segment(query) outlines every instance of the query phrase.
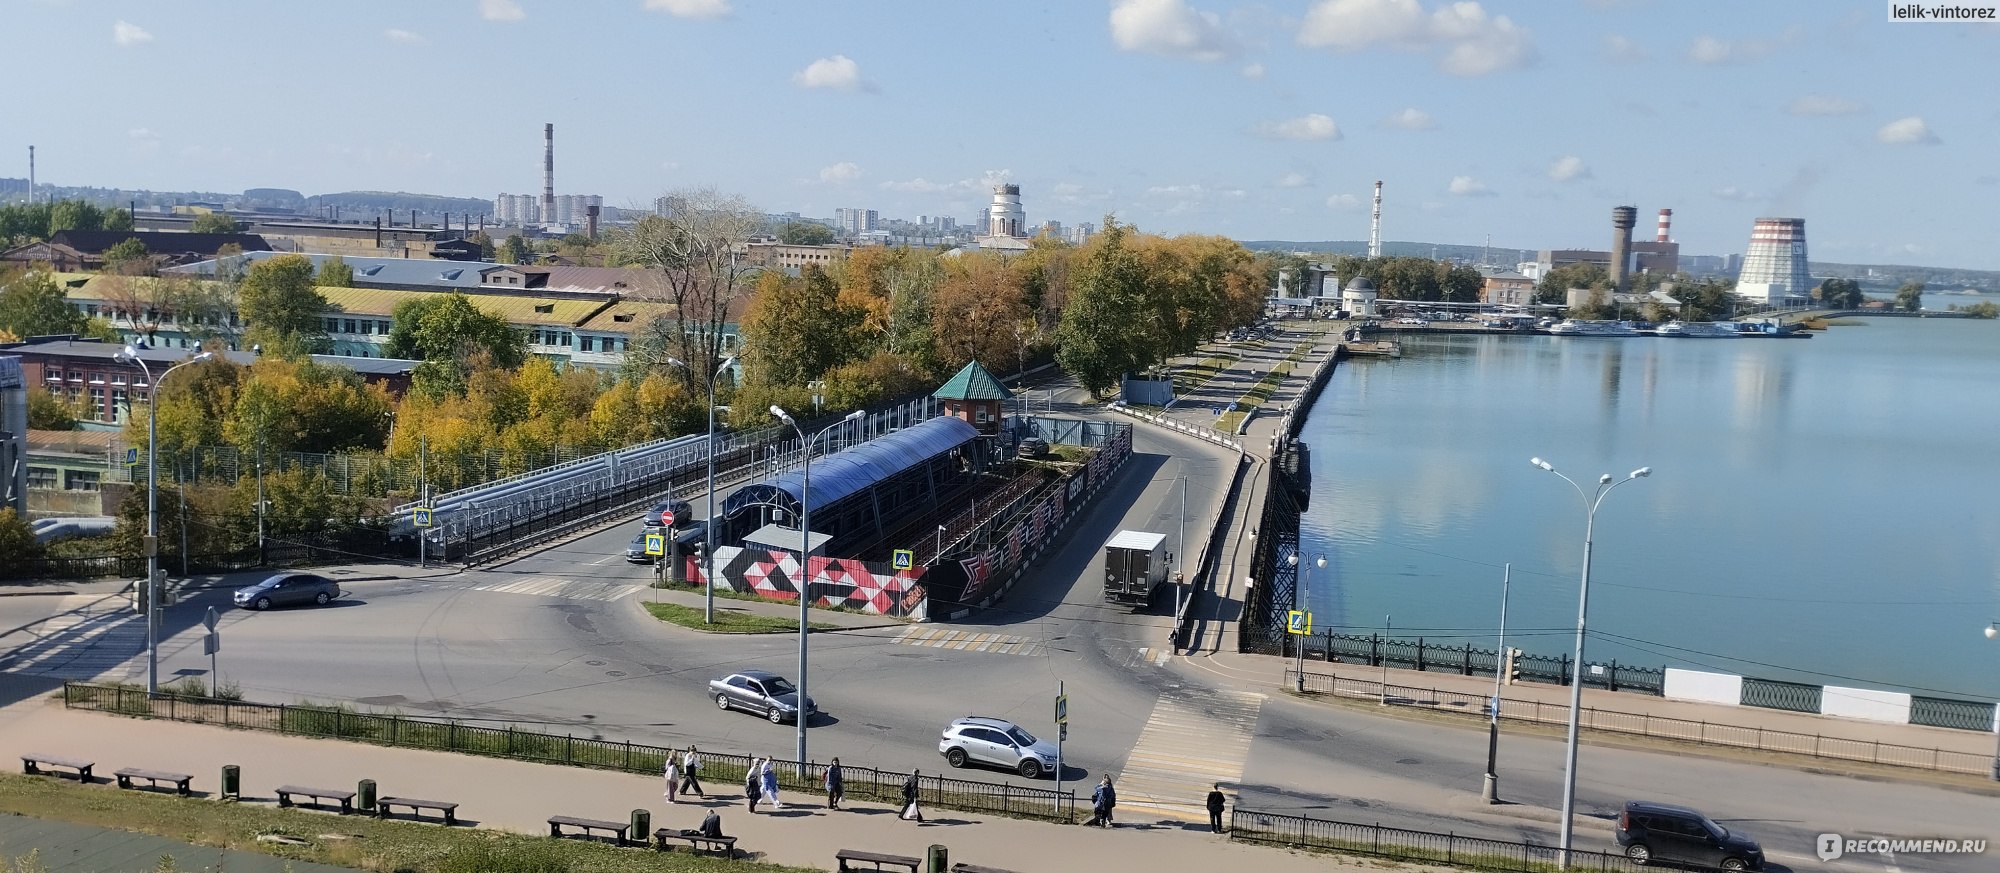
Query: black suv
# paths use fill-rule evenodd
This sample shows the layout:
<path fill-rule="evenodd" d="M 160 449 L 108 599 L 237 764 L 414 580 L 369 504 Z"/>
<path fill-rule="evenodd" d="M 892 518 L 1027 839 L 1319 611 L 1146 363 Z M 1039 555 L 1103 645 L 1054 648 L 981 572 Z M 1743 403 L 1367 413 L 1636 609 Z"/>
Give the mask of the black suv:
<path fill-rule="evenodd" d="M 1732 832 L 1691 808 L 1667 804 L 1633 801 L 1627 803 L 1618 820 L 1615 839 L 1628 858 L 1642 864 L 1656 861 L 1675 862 L 1734 871 L 1764 869 L 1764 855 L 1758 842 Z"/>

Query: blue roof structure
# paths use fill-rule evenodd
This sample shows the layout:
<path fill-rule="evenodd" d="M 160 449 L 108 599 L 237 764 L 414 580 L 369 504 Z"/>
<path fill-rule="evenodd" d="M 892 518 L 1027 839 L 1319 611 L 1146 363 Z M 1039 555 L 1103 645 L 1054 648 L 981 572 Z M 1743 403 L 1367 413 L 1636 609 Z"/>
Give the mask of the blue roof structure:
<path fill-rule="evenodd" d="M 815 460 L 811 464 L 811 509 L 820 509 L 970 442 L 980 435 L 974 426 L 956 417 L 940 416 Z M 794 471 L 768 481 L 742 486 L 725 499 L 724 514 L 733 517 L 742 507 L 762 503 L 796 507 L 800 503 L 804 480 L 802 472 Z"/>
<path fill-rule="evenodd" d="M 356 284 L 370 287 L 393 286 L 416 289 L 459 290 L 469 292 L 492 292 L 494 287 L 482 284 L 481 270 L 498 265 L 484 263 L 426 259 L 380 258 L 341 255 L 342 259 L 353 271 Z M 210 260 L 170 269 L 166 272 L 214 275 L 218 261 Z M 288 253 L 260 251 L 237 256 L 240 269 L 247 269 L 250 264 Z M 321 254 L 304 254 L 317 269 L 335 255 Z"/>

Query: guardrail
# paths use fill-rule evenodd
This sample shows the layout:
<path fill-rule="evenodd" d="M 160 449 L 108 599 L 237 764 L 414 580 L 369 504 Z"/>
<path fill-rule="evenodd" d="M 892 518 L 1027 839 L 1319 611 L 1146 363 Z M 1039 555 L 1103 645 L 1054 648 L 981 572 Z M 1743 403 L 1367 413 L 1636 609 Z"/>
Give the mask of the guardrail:
<path fill-rule="evenodd" d="M 1563 868 L 1561 848 L 1557 846 L 1524 842 L 1514 842 L 1325 819 L 1235 809 L 1230 812 L 1228 836 L 1231 840 L 1312 850 L 1383 857 L 1401 861 L 1428 863 L 1507 873 L 1555 873 Z M 1637 873 L 1648 869 L 1619 854 L 1573 849 L 1568 852 L 1568 870 Z M 1697 865 L 1675 865 L 1680 869 L 1702 873 L 1714 869 Z"/>
<path fill-rule="evenodd" d="M 1178 650 L 1190 647 L 1195 613 L 1194 604 L 1202 591 L 1207 590 L 1214 577 L 1214 567 L 1219 563 L 1225 536 L 1232 526 L 1238 501 L 1242 500 L 1250 456 L 1240 453 L 1223 504 L 1193 567 L 1193 577 L 1189 580 L 1190 595 L 1179 604 L 1172 633 L 1172 644 Z"/>
<path fill-rule="evenodd" d="M 65 683 L 64 704 L 70 708 L 183 722 L 202 723 L 304 736 L 343 739 L 396 747 L 426 749 L 635 773 L 659 774 L 675 749 L 653 745 L 466 724 L 459 721 L 356 711 L 343 706 L 270 704 L 171 696 L 149 697 L 141 687 Z M 926 805 L 1070 823 L 1076 821 L 1076 798 L 1073 791 L 932 776 L 919 778 L 919 799 Z M 847 797 L 899 804 L 906 773 L 843 763 L 844 786 Z M 753 760 L 749 755 L 700 752 L 701 778 L 719 785 L 741 784 Z M 772 761 L 783 789 L 813 793 L 821 792 L 826 766 L 815 762 Z"/>
<path fill-rule="evenodd" d="M 1241 452 L 1243 447 L 1240 441 L 1227 438 L 1215 433 L 1211 429 L 1190 426 L 1167 417 L 1142 413 L 1114 402 L 1108 408 L 1113 412 L 1149 422 Z"/>
<path fill-rule="evenodd" d="M 1696 743 L 1949 773 L 1988 775 L 1995 759 L 1990 755 L 1720 723 L 1584 707 L 1578 721 L 1583 729 Z M 1491 696 L 1391 684 L 1371 681 L 1308 671 L 1304 675 L 1306 692 L 1379 701 L 1395 705 L 1486 719 L 1490 717 Z M 1553 725 L 1567 724 L 1569 705 L 1502 697 L 1499 716 L 1504 720 Z M 1283 681 L 1286 688 L 1298 687 L 1298 671 L 1288 667 Z"/>

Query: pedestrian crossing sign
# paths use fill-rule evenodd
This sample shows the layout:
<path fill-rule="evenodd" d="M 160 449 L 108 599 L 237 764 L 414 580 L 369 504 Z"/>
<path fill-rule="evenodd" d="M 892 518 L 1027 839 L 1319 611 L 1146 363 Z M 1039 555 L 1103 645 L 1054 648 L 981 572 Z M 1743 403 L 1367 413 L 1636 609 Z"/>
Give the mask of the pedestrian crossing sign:
<path fill-rule="evenodd" d="M 136 466 L 139 462 L 137 448 L 128 448 L 126 452 L 125 466 Z"/>
<path fill-rule="evenodd" d="M 431 527 L 433 522 L 433 512 L 431 508 L 427 507 L 418 507 L 413 510 L 413 518 L 414 526 L 421 528 Z"/>
<path fill-rule="evenodd" d="M 1290 610 L 1287 614 L 1287 631 L 1292 634 L 1299 635 L 1309 635 L 1311 631 L 1311 618 L 1310 613 L 1299 610 Z"/>
<path fill-rule="evenodd" d="M 652 556 L 664 556 L 664 535 L 659 533 L 647 533 L 645 537 L 645 554 Z"/>
<path fill-rule="evenodd" d="M 914 568 L 914 554 L 912 550 L 906 549 L 897 549 L 892 551 L 892 568 L 898 570 L 908 570 Z"/>

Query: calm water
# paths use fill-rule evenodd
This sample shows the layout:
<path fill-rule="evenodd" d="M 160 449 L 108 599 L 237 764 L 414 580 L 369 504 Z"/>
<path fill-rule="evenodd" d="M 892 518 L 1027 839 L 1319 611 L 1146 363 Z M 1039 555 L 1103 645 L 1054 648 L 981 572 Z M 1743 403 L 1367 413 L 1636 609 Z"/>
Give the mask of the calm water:
<path fill-rule="evenodd" d="M 1825 331 L 1808 340 L 1425 336 L 1407 338 L 1402 360 L 1356 360 L 1336 373 L 1301 435 L 1312 446 L 1314 500 L 1303 523 L 1306 555 L 1325 554 L 1329 565 L 1307 581 L 1316 626 L 1379 632 L 1391 616 L 1395 634 L 1492 647 L 1499 619 L 1502 563 L 1513 563 L 1508 643 L 1547 655 L 1570 651 L 1586 513 L 1574 488 L 1527 462 L 1538 455 L 1589 488 L 1598 474 L 1652 467 L 1652 477 L 1619 485 L 1597 512 L 1587 657 L 1811 682 L 1920 690 L 1989 699 L 2000 695 L 2000 644 L 1981 633 L 2000 612 L 2000 322 L 1877 318 Z"/>

